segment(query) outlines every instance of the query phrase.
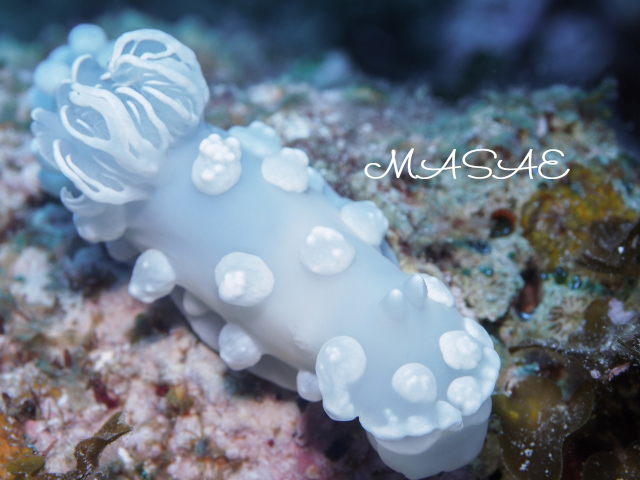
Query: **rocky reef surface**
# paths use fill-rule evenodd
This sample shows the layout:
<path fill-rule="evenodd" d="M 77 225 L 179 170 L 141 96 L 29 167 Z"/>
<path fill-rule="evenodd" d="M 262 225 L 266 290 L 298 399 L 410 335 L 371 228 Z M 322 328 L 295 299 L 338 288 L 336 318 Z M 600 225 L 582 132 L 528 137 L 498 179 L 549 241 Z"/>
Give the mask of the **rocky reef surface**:
<path fill-rule="evenodd" d="M 606 82 L 590 92 L 561 86 L 539 90 L 486 91 L 452 107 L 436 99 L 425 84 L 388 84 L 359 74 L 342 53 L 334 52 L 314 59 L 282 55 L 245 28 L 212 29 L 189 20 L 167 26 L 137 13 L 98 20 L 112 38 L 133 28 L 154 27 L 166 30 L 195 50 L 213 92 L 206 119 L 224 128 L 260 119 L 275 128 L 287 146 L 305 149 L 312 164 L 342 196 L 375 202 L 390 219 L 389 241 L 405 271 L 438 275 L 453 291 L 462 314 L 479 319 L 492 335 L 504 365 L 494 398 L 494 413 L 483 452 L 471 465 L 441 477 L 453 479 L 570 479 L 637 478 L 640 467 L 640 374 L 640 170 L 637 157 L 621 145 L 610 123 L 609 103 L 617 86 Z M 56 46 L 54 34 L 50 46 L 2 40 L 0 93 L 0 477 L 81 479 L 95 470 L 112 479 L 402 479 L 382 464 L 355 422 L 340 423 L 329 420 L 321 408 L 248 374 L 233 372 L 193 335 L 169 301 L 146 306 L 127 295 L 130 267 L 111 261 L 101 245 L 88 244 L 77 237 L 70 215 L 57 199 L 42 193 L 37 177 L 39 165 L 30 148 L 28 91 L 35 63 Z M 458 166 L 465 151 L 493 149 L 506 167 L 516 168 L 532 148 L 532 163 L 539 166 L 544 150 L 562 150 L 560 165 L 548 169 L 547 175 L 569 174 L 555 181 L 522 170 L 506 180 L 469 178 L 487 173 L 465 167 L 425 180 L 391 174 L 375 181 L 364 174 L 367 163 L 388 164 L 392 148 L 400 160 L 414 148 L 414 173 L 422 159 L 427 167 L 439 168 L 456 148 Z M 101 426 L 120 410 L 132 431 L 109 434 L 86 471 L 79 471 L 74 456 L 83 440 L 100 438 Z M 496 177 L 508 175 L 486 151 L 469 161 L 492 168 Z"/>

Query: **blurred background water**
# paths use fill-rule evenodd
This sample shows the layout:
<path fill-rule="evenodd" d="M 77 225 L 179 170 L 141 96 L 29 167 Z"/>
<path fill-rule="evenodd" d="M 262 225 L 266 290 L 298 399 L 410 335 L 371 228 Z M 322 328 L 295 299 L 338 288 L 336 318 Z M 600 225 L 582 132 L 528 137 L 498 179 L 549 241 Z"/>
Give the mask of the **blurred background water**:
<path fill-rule="evenodd" d="M 454 100 L 483 88 L 519 85 L 537 87 L 560 83 L 591 87 L 606 78 L 614 78 L 618 85 L 616 105 L 623 131 L 636 132 L 640 123 L 640 63 L 636 60 L 640 49 L 640 2 L 636 0 L 395 0 L 345 1 L 341 0 L 271 1 L 245 0 L 175 0 L 159 2 L 148 0 L 108 0 L 97 2 L 80 2 L 72 0 L 3 0 L 0 5 L 0 35 L 25 41 L 54 42 L 56 27 L 67 31 L 76 24 L 134 9 L 162 20 L 172 22 L 185 17 L 214 26 L 222 24 L 247 27 L 260 34 L 281 54 L 306 55 L 335 50 L 345 53 L 364 73 L 394 80 L 428 81 L 436 95 Z"/>

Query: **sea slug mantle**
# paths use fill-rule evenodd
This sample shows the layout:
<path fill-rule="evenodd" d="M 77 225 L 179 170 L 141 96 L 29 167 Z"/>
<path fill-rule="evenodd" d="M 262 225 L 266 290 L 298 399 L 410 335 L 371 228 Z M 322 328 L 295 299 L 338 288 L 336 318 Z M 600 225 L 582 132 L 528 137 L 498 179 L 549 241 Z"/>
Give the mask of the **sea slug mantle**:
<path fill-rule="evenodd" d="M 60 190 L 61 201 L 72 213 L 80 236 L 92 242 L 105 242 L 113 258 L 123 261 L 136 259 L 129 288 L 131 295 L 147 303 L 170 294 L 202 340 L 217 351 L 231 369 L 248 369 L 313 401 L 321 400 L 329 417 L 343 421 L 358 418 L 385 463 L 412 479 L 459 468 L 471 460 L 482 447 L 491 410 L 491 397 L 501 364 L 490 337 L 477 322 L 461 316 L 446 285 L 427 274 L 406 275 L 383 251 L 388 221 L 373 202 L 352 202 L 337 196 L 300 149 L 284 148 L 274 130 L 259 122 L 225 131 L 204 123 L 203 110 L 210 94 L 193 51 L 169 35 L 157 30 L 140 30 L 124 34 L 111 46 L 97 32 L 94 52 L 81 53 L 72 63 L 68 77 L 52 88 L 46 76 L 39 87 L 42 108 L 33 110 L 33 130 L 44 166 L 52 175 L 63 174 L 73 185 Z M 56 96 L 47 104 L 47 94 Z"/>

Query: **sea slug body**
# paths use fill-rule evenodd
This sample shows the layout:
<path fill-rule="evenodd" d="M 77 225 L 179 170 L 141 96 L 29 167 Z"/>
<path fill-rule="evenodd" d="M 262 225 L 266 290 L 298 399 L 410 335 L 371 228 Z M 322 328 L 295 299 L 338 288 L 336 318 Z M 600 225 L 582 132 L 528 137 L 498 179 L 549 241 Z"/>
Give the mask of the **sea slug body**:
<path fill-rule="evenodd" d="M 64 61 L 51 57 L 45 66 L 60 83 L 55 87 L 41 79 L 34 96 L 42 107 L 34 109 L 32 128 L 51 186 L 59 185 L 61 201 L 72 211 L 79 234 L 90 242 L 106 242 L 108 250 L 117 261 L 135 260 L 129 294 L 147 303 L 170 294 L 198 335 L 233 369 L 246 369 L 294 391 L 309 401 L 321 401 L 329 417 L 343 421 L 358 418 L 385 463 L 410 478 L 420 478 L 463 466 L 478 453 L 484 443 L 500 361 L 487 332 L 475 321 L 459 315 L 452 294 L 440 280 L 425 274 L 406 275 L 383 252 L 390 251 L 383 241 L 389 222 L 373 202 L 353 202 L 340 198 L 311 166 L 304 151 L 284 147 L 274 130 L 260 122 L 226 131 L 204 123 L 202 112 L 210 94 L 193 51 L 169 35 L 157 30 L 140 30 L 124 34 L 111 46 L 99 31 L 85 26 L 71 37 L 83 35 L 92 52 L 81 51 L 69 66 L 72 46 L 64 50 Z"/>

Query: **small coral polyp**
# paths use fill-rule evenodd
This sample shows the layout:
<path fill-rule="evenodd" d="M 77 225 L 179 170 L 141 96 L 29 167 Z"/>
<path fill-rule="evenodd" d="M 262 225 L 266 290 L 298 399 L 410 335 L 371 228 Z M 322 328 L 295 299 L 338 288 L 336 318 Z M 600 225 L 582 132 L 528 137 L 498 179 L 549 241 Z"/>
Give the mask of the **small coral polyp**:
<path fill-rule="evenodd" d="M 226 131 L 204 123 L 203 110 L 210 93 L 193 52 L 171 36 L 157 30 L 140 30 L 124 34 L 114 43 L 109 61 L 104 61 L 105 38 L 93 27 L 82 26 L 81 34 L 90 37 L 93 53 L 82 53 L 70 64 L 69 77 L 56 87 L 36 84 L 34 97 L 45 107 L 33 110 L 33 130 L 49 179 L 62 173 L 72 183 L 60 191 L 62 201 L 73 213 L 79 235 L 92 242 L 107 242 L 108 251 L 119 261 L 136 259 L 129 290 L 132 296 L 149 303 L 169 293 L 203 341 L 216 350 L 231 369 L 247 369 L 284 387 L 296 390 L 308 401 L 322 401 L 328 416 L 344 422 L 358 417 L 384 462 L 412 479 L 458 468 L 471 460 L 483 446 L 500 362 L 488 333 L 477 323 L 461 316 L 446 285 L 431 275 L 403 273 L 381 246 L 389 223 L 373 202 L 353 202 L 339 197 L 309 164 L 307 155 L 299 149 L 283 148 L 275 130 L 260 122 Z M 73 51 L 68 46 L 65 54 L 46 61 L 48 70 L 61 71 L 72 61 Z M 55 93 L 55 102 L 46 95 Z"/>

